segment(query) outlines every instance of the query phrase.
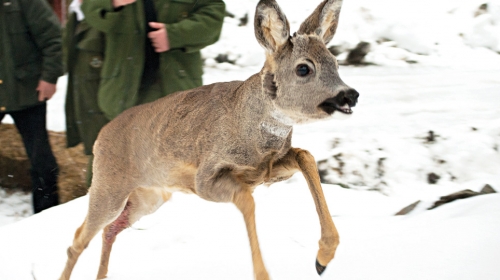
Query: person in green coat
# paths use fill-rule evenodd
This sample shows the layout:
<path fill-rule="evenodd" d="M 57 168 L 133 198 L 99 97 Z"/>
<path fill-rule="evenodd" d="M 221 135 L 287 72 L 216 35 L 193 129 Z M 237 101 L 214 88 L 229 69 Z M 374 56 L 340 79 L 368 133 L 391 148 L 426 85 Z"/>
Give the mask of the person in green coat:
<path fill-rule="evenodd" d="M 108 119 L 112 119 L 125 110 L 136 105 L 152 101 L 174 92 L 194 88 L 202 85 L 202 68 L 201 49 L 216 42 L 219 38 L 225 13 L 225 3 L 221 0 L 93 0 L 83 2 L 82 9 L 89 24 L 105 33 L 106 41 L 105 57 L 101 75 L 101 82 L 98 94 L 98 105 Z"/>
<path fill-rule="evenodd" d="M 34 213 L 40 212 L 59 203 L 59 199 L 57 187 L 58 166 L 50 146 L 46 126 L 46 102 L 55 94 L 57 78 L 63 74 L 61 40 L 61 28 L 58 18 L 45 0 L 0 0 L 0 122 L 7 113 L 11 116 L 22 138 L 31 165 L 30 176 L 31 174 Z"/>
<path fill-rule="evenodd" d="M 100 80 L 100 73 L 102 68 L 104 56 L 104 46 L 105 42 L 104 33 L 90 26 L 85 20 L 84 15 L 80 8 L 81 0 L 73 0 L 69 7 L 69 13 L 64 32 L 64 50 L 65 56 L 64 60 L 68 76 L 66 99 L 65 105 L 66 121 L 67 146 L 72 147 L 82 142 L 84 145 L 84 153 L 90 156 L 87 171 L 86 182 L 89 187 L 92 175 L 92 151 L 93 145 L 101 128 L 109 121 L 107 117 L 101 111 L 97 103 L 97 96 Z"/>

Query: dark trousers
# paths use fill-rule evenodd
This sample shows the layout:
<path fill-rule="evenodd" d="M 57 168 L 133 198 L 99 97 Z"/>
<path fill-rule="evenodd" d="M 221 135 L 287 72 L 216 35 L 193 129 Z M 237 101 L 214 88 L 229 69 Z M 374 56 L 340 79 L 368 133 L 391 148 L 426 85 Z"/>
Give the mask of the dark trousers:
<path fill-rule="evenodd" d="M 26 152 L 31 163 L 31 168 L 30 173 L 32 181 L 32 187 L 34 214 L 59 204 L 59 198 L 57 188 L 57 180 L 59 169 L 49 143 L 46 127 L 46 103 L 33 107 L 18 111 L 8 113 L 13 119 L 18 130 L 22 137 Z M 6 114 L 0 113 L 0 122 Z"/>

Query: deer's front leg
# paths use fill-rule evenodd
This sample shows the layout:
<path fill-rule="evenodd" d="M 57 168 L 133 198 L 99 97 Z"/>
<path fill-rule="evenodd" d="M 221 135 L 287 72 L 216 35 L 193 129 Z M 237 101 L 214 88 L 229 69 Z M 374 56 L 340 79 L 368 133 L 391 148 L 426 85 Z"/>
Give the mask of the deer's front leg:
<path fill-rule="evenodd" d="M 255 279 L 260 280 L 269 280 L 268 274 L 263 262 L 261 254 L 256 230 L 255 213 L 255 204 L 252 195 L 249 191 L 243 190 L 234 195 L 233 202 L 242 213 L 244 218 L 245 223 L 252 253 L 252 260 L 254 269 L 254 273 Z"/>
<path fill-rule="evenodd" d="M 268 273 L 263 262 L 260 249 L 256 230 L 255 213 L 255 205 L 253 197 L 251 193 L 251 189 L 242 182 L 236 179 L 233 173 L 235 167 L 227 166 L 220 166 L 208 162 L 200 166 L 196 180 L 196 193 L 201 197 L 209 201 L 222 202 L 232 202 L 242 212 L 246 227 L 251 249 L 253 266 L 255 279 L 260 280 L 269 280 Z"/>
<path fill-rule="evenodd" d="M 339 235 L 330 215 L 325 199 L 321 185 L 319 175 L 314 157 L 307 151 L 302 149 L 292 148 L 284 157 L 273 165 L 269 180 L 270 183 L 288 178 L 295 172 L 300 170 L 306 179 L 314 201 L 319 218 L 321 227 L 321 238 L 319 242 L 319 249 L 316 262 L 316 271 L 321 275 L 324 271 L 327 265 L 334 257 L 339 241 Z"/>

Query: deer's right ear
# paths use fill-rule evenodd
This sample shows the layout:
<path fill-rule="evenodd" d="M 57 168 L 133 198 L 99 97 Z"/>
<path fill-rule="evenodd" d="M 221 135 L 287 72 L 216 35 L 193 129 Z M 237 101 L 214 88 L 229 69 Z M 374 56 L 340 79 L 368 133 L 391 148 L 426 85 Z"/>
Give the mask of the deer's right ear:
<path fill-rule="evenodd" d="M 256 9 L 254 23 L 255 36 L 260 45 L 264 47 L 267 52 L 273 53 L 281 46 L 286 43 L 290 35 L 290 27 L 287 18 L 278 5 L 275 0 L 260 0 Z"/>

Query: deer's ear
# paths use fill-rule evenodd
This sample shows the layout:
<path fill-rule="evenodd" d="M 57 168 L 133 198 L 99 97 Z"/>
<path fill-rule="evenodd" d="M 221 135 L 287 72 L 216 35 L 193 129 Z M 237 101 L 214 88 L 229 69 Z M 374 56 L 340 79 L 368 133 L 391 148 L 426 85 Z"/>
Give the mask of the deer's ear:
<path fill-rule="evenodd" d="M 260 0 L 257 6 L 255 14 L 254 25 L 255 35 L 259 44 L 265 48 L 267 52 L 275 52 L 281 46 L 286 43 L 290 35 L 290 27 L 287 18 L 278 5 L 274 0 Z"/>
<path fill-rule="evenodd" d="M 342 4 L 342 0 L 325 0 L 314 11 L 301 25 L 298 32 L 300 34 L 312 34 L 314 33 L 322 38 L 325 44 L 328 44 L 333 37 L 336 31 L 338 25 L 339 17 L 340 12 Z"/>

